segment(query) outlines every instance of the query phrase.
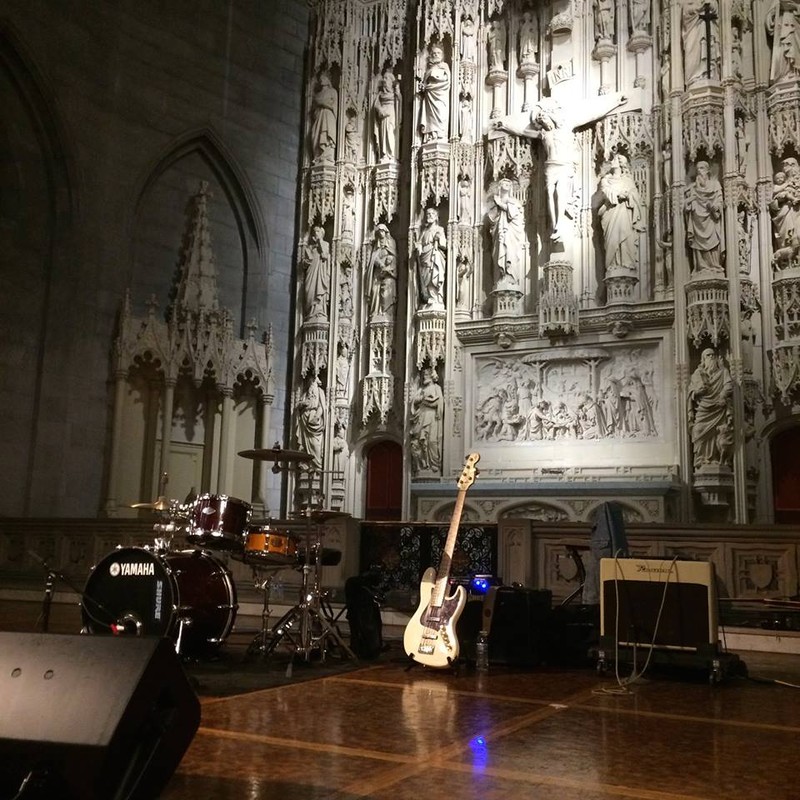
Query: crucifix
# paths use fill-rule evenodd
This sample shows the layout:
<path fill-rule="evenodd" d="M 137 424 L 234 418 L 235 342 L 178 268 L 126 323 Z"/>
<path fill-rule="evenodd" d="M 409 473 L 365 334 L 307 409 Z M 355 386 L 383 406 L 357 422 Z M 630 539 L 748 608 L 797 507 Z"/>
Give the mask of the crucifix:
<path fill-rule="evenodd" d="M 718 15 L 716 14 L 712 5 L 710 2 L 705 2 L 703 6 L 702 12 L 698 14 L 698 17 L 705 22 L 706 65 L 706 78 L 712 79 L 712 23 L 718 19 Z"/>

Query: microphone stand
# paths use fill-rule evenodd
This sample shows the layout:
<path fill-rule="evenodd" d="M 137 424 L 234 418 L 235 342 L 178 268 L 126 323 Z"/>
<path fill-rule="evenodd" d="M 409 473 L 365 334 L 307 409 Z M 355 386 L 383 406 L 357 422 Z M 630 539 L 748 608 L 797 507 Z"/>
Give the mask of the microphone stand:
<path fill-rule="evenodd" d="M 56 580 L 60 581 L 77 595 L 82 597 L 81 604 L 84 602 L 82 589 L 75 586 L 73 582 L 62 573 L 52 569 L 47 561 L 36 553 L 29 550 L 28 554 L 43 567 L 46 573 L 45 585 L 40 618 L 42 632 L 47 633 L 49 629 L 50 612 L 54 595 L 54 589 Z M 89 598 L 99 611 L 110 619 L 114 616 L 104 607 L 94 599 Z M 105 623 L 109 626 L 113 623 Z"/>

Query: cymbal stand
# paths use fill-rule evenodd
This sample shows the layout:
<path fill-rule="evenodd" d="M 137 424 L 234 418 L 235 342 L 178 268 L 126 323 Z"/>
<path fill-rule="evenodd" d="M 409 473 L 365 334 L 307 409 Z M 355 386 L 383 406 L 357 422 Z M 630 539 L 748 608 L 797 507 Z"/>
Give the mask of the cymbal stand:
<path fill-rule="evenodd" d="M 311 545 L 311 523 L 309 519 L 306 534 L 306 556 L 302 571 L 299 602 L 281 617 L 271 630 L 271 638 L 265 649 L 266 656 L 272 654 L 280 643 L 286 640 L 292 650 L 292 656 L 301 655 L 306 662 L 310 662 L 312 651 L 319 650 L 320 660 L 324 661 L 328 650 L 327 643 L 329 638 L 347 658 L 356 659 L 355 655 L 342 638 L 332 621 L 321 609 L 320 593 L 321 543 L 318 530 L 313 549 Z M 315 552 L 312 559 L 312 548 Z"/>

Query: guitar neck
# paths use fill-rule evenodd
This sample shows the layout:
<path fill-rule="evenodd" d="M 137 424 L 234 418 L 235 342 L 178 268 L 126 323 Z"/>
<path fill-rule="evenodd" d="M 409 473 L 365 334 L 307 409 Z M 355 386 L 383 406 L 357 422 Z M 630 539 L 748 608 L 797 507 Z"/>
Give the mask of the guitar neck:
<path fill-rule="evenodd" d="M 445 598 L 455 544 L 466 495 L 466 489 L 459 489 L 441 561 L 437 575 L 436 583 L 431 595 L 430 605 L 434 607 L 441 607 Z"/>

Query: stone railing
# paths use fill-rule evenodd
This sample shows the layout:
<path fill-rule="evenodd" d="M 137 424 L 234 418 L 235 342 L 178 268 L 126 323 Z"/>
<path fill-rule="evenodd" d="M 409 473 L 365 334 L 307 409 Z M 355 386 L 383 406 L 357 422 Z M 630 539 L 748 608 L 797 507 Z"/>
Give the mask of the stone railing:
<path fill-rule="evenodd" d="M 687 526 L 652 524 L 645 526 L 627 526 L 626 535 L 631 556 L 651 558 L 679 558 L 710 561 L 714 563 L 720 596 L 745 599 L 789 597 L 798 595 L 798 574 L 800 563 L 800 529 L 796 526 Z M 528 520 L 503 520 L 500 525 L 498 541 L 498 569 L 505 582 L 517 581 L 524 585 L 552 590 L 554 601 L 567 597 L 576 588 L 577 568 L 567 546 L 587 547 L 589 543 L 590 526 L 577 524 L 551 524 Z M 586 559 L 589 552 L 583 552 L 582 557 Z"/>
<path fill-rule="evenodd" d="M 797 526 L 689 526 L 653 525 L 627 527 L 626 534 L 632 556 L 711 560 L 715 566 L 721 595 L 741 599 L 791 597 L 799 594 L 800 530 Z M 95 564 L 119 546 L 151 546 L 154 537 L 152 520 L 0 519 L 0 579 L 4 588 L 36 588 L 44 582 L 40 558 L 81 587 Z M 554 602 L 569 596 L 576 588 L 577 568 L 567 546 L 587 547 L 591 530 L 587 524 L 545 523 L 524 519 L 499 521 L 498 525 L 465 526 L 464 530 L 481 529 L 462 536 L 466 548 L 456 546 L 483 570 L 488 566 L 508 584 L 516 582 L 528 587 L 552 590 Z M 324 546 L 343 552 L 339 565 L 323 568 L 323 586 L 342 588 L 346 579 L 370 566 L 366 561 L 381 560 L 373 546 L 382 538 L 396 539 L 417 529 L 423 541 L 442 538 L 442 525 L 415 523 L 367 523 L 345 517 L 321 531 Z M 252 569 L 222 553 L 217 555 L 226 562 L 242 589 L 252 586 Z M 411 570 L 437 565 L 441 548 L 428 545 Z M 292 523 L 293 531 L 301 540 L 310 535 L 302 522 Z M 191 545 L 181 536 L 174 537 L 173 549 L 186 549 Z M 397 553 L 404 561 L 409 553 Z"/>

